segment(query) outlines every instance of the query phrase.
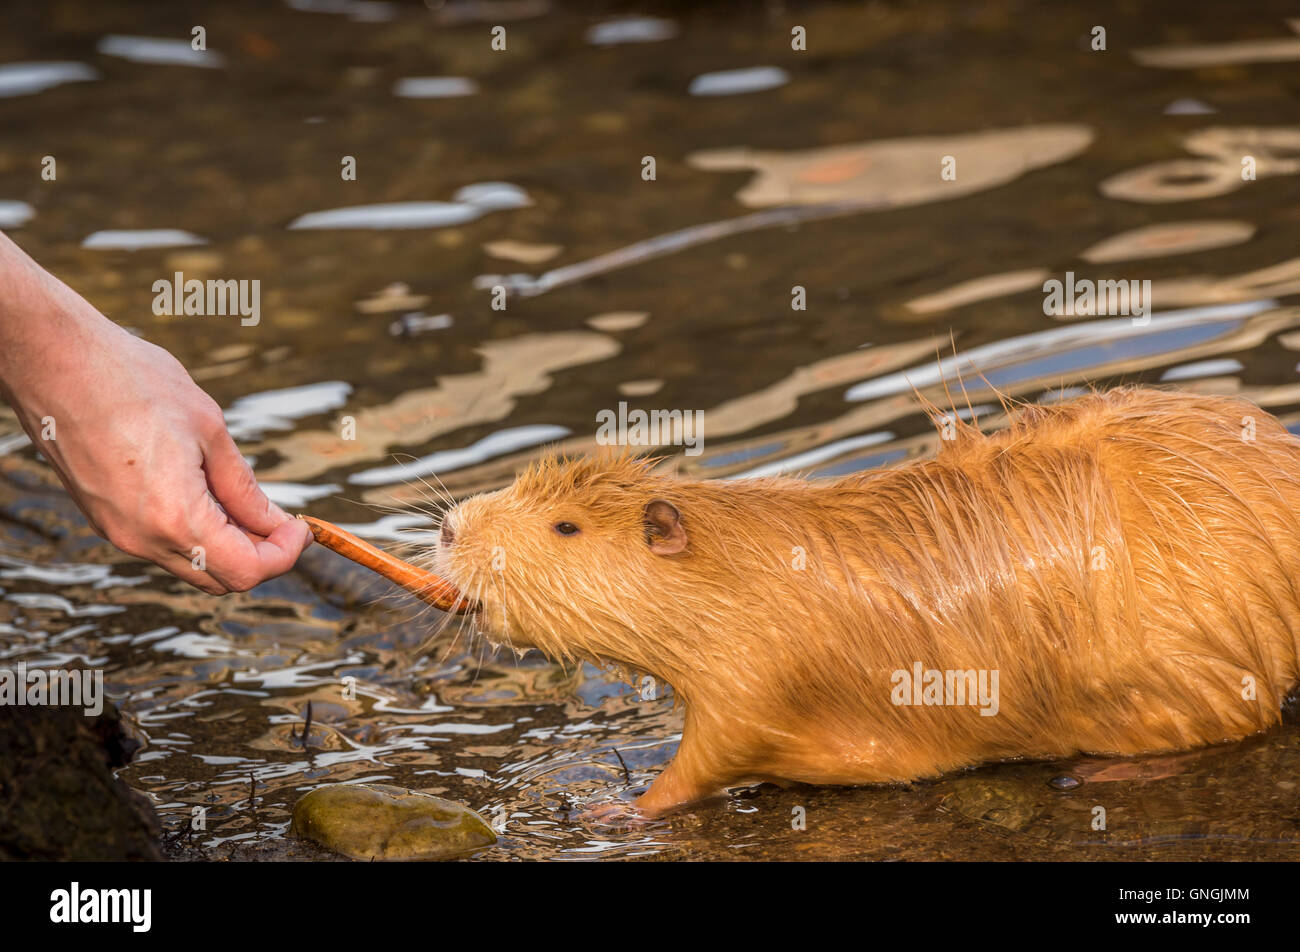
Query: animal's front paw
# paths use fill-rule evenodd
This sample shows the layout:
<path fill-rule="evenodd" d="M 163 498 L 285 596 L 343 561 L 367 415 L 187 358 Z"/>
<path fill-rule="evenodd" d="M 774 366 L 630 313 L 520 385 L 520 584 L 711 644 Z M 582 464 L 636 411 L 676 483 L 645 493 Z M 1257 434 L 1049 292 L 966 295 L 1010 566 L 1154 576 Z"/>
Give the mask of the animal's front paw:
<path fill-rule="evenodd" d="M 640 811 L 634 803 L 620 799 L 608 801 L 592 802 L 583 806 L 578 813 L 579 819 L 587 826 L 604 830 L 630 830 L 643 827 L 651 823 L 653 818 Z"/>

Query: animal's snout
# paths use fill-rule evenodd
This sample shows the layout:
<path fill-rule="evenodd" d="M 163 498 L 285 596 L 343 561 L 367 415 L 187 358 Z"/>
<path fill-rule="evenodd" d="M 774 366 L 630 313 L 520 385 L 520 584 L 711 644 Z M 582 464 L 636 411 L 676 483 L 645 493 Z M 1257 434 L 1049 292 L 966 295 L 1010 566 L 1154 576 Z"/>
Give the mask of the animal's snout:
<path fill-rule="evenodd" d="M 450 546 L 454 543 L 455 537 L 455 532 L 449 521 L 444 519 L 441 526 L 440 535 L 440 540 L 443 545 Z"/>

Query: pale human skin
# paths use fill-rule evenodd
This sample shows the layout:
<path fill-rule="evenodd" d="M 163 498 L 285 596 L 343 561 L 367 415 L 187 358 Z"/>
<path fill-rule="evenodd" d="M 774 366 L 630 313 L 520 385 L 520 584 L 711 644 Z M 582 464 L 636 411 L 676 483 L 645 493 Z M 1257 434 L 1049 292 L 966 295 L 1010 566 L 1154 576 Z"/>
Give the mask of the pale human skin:
<path fill-rule="evenodd" d="M 221 410 L 167 351 L 131 335 L 46 271 L 0 233 L 0 395 L 16 412 L 21 424 L 97 532 L 122 551 L 152 562 L 214 596 L 248 589 L 290 570 L 313 538 L 307 525 L 284 512 L 265 495 L 227 430 Z M 53 420 L 54 438 L 46 440 L 47 420 Z M 201 569 L 195 567 L 196 547 L 202 550 Z"/>

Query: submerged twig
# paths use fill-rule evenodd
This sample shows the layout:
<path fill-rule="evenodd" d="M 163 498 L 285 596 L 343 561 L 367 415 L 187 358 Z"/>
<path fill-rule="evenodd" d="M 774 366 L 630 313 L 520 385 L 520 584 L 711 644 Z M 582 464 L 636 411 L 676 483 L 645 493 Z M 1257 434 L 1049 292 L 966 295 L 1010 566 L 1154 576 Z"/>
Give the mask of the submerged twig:
<path fill-rule="evenodd" d="M 625 779 L 628 784 L 631 784 L 630 772 L 619 750 L 616 748 L 611 748 L 621 765 L 625 775 Z"/>

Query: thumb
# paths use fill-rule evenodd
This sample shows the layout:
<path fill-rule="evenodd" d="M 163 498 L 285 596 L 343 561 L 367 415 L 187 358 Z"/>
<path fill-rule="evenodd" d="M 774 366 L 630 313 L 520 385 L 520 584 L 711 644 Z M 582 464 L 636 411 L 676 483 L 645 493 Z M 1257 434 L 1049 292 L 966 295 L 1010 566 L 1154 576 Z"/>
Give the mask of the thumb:
<path fill-rule="evenodd" d="M 227 431 L 223 429 L 211 438 L 204 447 L 204 467 L 211 494 L 236 524 L 260 536 L 270 536 L 275 528 L 291 518 L 268 498 L 257 482 L 252 469 L 242 455 Z"/>

